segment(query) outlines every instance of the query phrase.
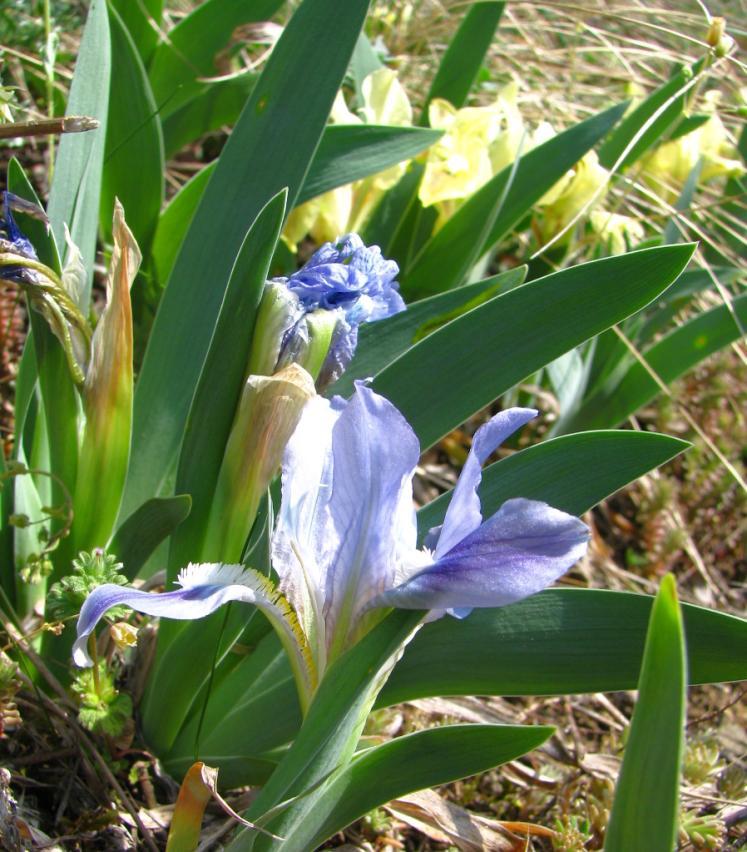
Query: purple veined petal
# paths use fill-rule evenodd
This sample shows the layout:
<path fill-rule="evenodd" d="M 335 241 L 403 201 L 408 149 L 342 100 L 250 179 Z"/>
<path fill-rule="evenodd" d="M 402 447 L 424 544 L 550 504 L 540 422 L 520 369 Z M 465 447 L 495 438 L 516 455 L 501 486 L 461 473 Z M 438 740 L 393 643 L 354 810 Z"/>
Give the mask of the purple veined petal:
<path fill-rule="evenodd" d="M 86 648 L 87 639 L 106 612 L 115 606 L 124 605 L 134 610 L 150 616 L 162 616 L 179 620 L 194 620 L 208 615 L 230 600 L 246 600 L 251 603 L 256 603 L 257 589 L 248 587 L 242 581 L 246 573 L 241 565 L 189 565 L 179 576 L 177 581 L 183 587 L 174 591 L 163 593 L 146 592 L 115 584 L 105 584 L 95 589 L 83 603 L 77 625 L 77 638 L 73 647 L 73 659 L 77 666 L 89 666 L 93 664 Z"/>
<path fill-rule="evenodd" d="M 379 596 L 373 604 L 410 609 L 454 610 L 458 618 L 466 615 L 465 610 L 477 607 L 500 607 L 519 601 L 549 586 L 585 554 L 590 531 L 579 519 L 537 501 L 518 498 L 507 501 L 493 516 L 454 547 L 446 555 L 399 586 Z"/>
<path fill-rule="evenodd" d="M 399 560 L 415 549 L 416 529 L 412 500 L 412 478 L 420 453 L 417 437 L 401 413 L 387 400 L 357 381 L 355 393 L 335 425 L 333 433 L 333 490 L 329 506 L 337 545 L 330 556 L 325 585 L 325 615 L 328 629 L 336 634 L 333 641 L 327 638 L 336 653 L 344 647 L 357 615 L 374 596 L 393 584 Z"/>
<path fill-rule="evenodd" d="M 73 661 L 80 667 L 92 666 L 93 662 L 87 651 L 87 640 L 104 614 L 114 606 L 124 605 L 144 614 L 183 620 L 193 620 L 207 616 L 226 603 L 236 601 L 254 604 L 264 612 L 277 632 L 288 655 L 299 689 L 299 696 L 303 705 L 307 704 L 316 682 L 316 672 L 305 637 L 285 599 L 266 577 L 252 570 L 245 570 L 243 565 L 207 564 L 191 564 L 180 572 L 177 581 L 183 588 L 165 593 L 152 593 L 112 584 L 105 584 L 94 590 L 84 602 L 77 624 L 77 637 L 73 647 Z"/>
<path fill-rule="evenodd" d="M 435 558 L 439 559 L 446 554 L 459 542 L 479 527 L 482 522 L 480 499 L 477 490 L 482 478 L 482 467 L 492 452 L 512 434 L 536 416 L 538 412 L 534 409 L 514 407 L 497 414 L 475 432 L 470 451 L 453 492 L 435 547 Z M 426 546 L 432 547 L 435 536 L 429 535 Z"/>

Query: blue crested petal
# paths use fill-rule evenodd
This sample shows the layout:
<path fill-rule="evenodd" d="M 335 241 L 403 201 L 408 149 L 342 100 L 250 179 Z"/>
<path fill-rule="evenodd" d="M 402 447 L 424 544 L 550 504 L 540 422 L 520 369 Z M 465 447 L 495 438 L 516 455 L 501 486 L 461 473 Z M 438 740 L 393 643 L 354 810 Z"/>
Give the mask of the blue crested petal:
<path fill-rule="evenodd" d="M 456 615 L 463 618 L 466 609 L 478 607 L 500 607 L 523 599 L 549 586 L 585 554 L 590 531 L 579 519 L 551 507 L 541 502 L 519 498 L 507 501 L 493 516 L 454 547 L 444 556 L 397 587 L 379 596 L 373 603 L 377 606 L 391 606 L 408 609 L 454 610 Z"/>
<path fill-rule="evenodd" d="M 229 601 L 243 601 L 257 605 L 275 607 L 266 594 L 268 581 L 253 572 L 246 572 L 241 565 L 210 564 L 206 565 L 191 565 L 180 574 L 177 582 L 183 585 L 181 589 L 164 593 L 152 593 L 113 584 L 105 584 L 95 589 L 83 603 L 77 625 L 77 637 L 73 647 L 73 660 L 77 666 L 91 666 L 92 662 L 87 650 L 87 639 L 106 612 L 115 606 L 123 605 L 146 615 L 167 617 L 178 620 L 193 620 L 207 616 Z"/>
<path fill-rule="evenodd" d="M 395 279 L 400 269 L 395 262 L 382 257 L 380 248 L 376 246 L 367 247 L 357 234 L 347 234 L 339 239 L 335 244 L 327 243 L 320 247 L 303 267 L 288 278 L 287 286 L 299 299 L 307 310 L 344 308 L 349 324 L 353 325 L 385 317 L 402 310 L 404 305 L 397 291 L 398 285 Z M 359 304 L 360 299 L 365 297 L 370 304 L 364 307 Z"/>
<path fill-rule="evenodd" d="M 435 555 L 437 559 L 449 552 L 455 545 L 480 526 L 482 518 L 480 501 L 477 490 L 481 481 L 482 467 L 494 450 L 512 434 L 536 416 L 538 412 L 534 409 L 524 408 L 511 408 L 497 414 L 475 432 L 469 454 L 453 492 L 440 532 L 433 530 L 426 542 L 426 547 L 433 548 L 436 534 Z"/>
<path fill-rule="evenodd" d="M 416 525 L 412 494 L 412 478 L 419 456 L 419 443 L 413 431 L 401 413 L 388 401 L 361 382 L 356 382 L 356 392 L 341 414 L 333 430 L 333 474 L 332 495 L 329 506 L 333 528 L 334 543 L 326 571 L 325 612 L 328 630 L 337 631 L 336 642 L 343 646 L 352 629 L 357 615 L 373 597 L 393 585 L 400 562 L 415 549 Z"/>

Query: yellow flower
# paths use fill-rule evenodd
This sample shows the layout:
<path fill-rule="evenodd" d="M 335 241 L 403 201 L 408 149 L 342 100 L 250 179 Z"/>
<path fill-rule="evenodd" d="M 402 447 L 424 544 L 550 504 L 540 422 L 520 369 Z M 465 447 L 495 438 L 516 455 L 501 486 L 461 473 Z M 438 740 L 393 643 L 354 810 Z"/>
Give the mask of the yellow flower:
<path fill-rule="evenodd" d="M 467 198 L 515 159 L 524 135 L 524 124 L 516 102 L 519 89 L 515 81 L 502 88 L 493 104 L 485 107 L 466 107 L 458 110 L 445 100 L 435 98 L 429 106 L 429 123 L 432 128 L 445 131 L 443 137 L 429 149 L 425 170 L 419 191 L 420 202 L 425 206 Z"/>
<path fill-rule="evenodd" d="M 593 199 L 595 204 L 603 199 L 606 190 L 603 189 L 609 179 L 609 172 L 599 164 L 597 154 L 590 150 L 563 179 L 538 202 L 539 215 L 536 221 L 541 239 L 545 242 L 562 231 L 585 207 Z"/>
<path fill-rule="evenodd" d="M 702 157 L 703 163 L 699 180 L 704 183 L 718 177 L 741 177 L 746 171 L 735 147 L 730 143 L 725 126 L 716 112 L 718 93 L 714 91 L 706 94 L 706 108 L 713 113 L 706 122 L 691 132 L 671 141 L 661 144 L 642 161 L 643 177 L 647 184 L 659 194 L 664 201 L 671 204 L 677 199 L 685 182 Z"/>
<path fill-rule="evenodd" d="M 406 169 L 406 163 L 400 163 L 382 172 L 351 184 L 339 187 L 307 202 L 291 212 L 282 236 L 293 252 L 306 234 L 310 234 L 317 243 L 332 242 L 345 233 L 359 230 L 384 192 L 396 184 Z M 363 104 L 359 116 L 349 111 L 341 91 L 337 94 L 330 117 L 333 124 L 370 124 L 394 126 L 412 126 L 412 108 L 408 97 L 395 72 L 387 68 L 381 68 L 368 75 L 361 85 Z"/>
<path fill-rule="evenodd" d="M 642 222 L 636 218 L 620 214 L 612 213 L 606 210 L 600 209 L 592 211 L 589 218 L 592 230 L 604 241 L 611 254 L 615 255 L 624 253 L 644 239 L 645 231 Z"/>

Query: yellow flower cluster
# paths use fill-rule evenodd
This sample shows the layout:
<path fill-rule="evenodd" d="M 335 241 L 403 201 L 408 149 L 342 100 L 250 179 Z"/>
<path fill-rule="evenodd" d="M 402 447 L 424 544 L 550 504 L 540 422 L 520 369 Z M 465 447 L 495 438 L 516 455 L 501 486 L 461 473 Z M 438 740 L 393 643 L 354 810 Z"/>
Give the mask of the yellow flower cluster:
<path fill-rule="evenodd" d="M 711 114 L 709 119 L 696 129 L 673 140 L 662 144 L 641 161 L 644 181 L 667 203 L 672 204 L 678 197 L 684 184 L 697 164 L 702 158 L 702 167 L 698 181 L 704 183 L 719 177 L 741 177 L 746 171 L 735 147 L 729 140 L 725 126 L 716 112 L 719 98 L 719 92 L 711 91 L 705 94 L 706 108 Z"/>
<path fill-rule="evenodd" d="M 422 205 L 438 210 L 437 230 L 456 210 L 491 178 L 533 148 L 549 140 L 556 131 L 545 121 L 530 132 L 518 107 L 518 83 L 514 80 L 499 91 L 494 101 L 488 106 L 457 108 L 445 100 L 436 98 L 428 106 L 429 127 L 443 131 L 443 136 L 420 157 L 425 166 L 417 195 Z M 595 152 L 590 150 L 535 206 L 533 226 L 536 237 L 543 243 L 558 239 L 565 246 L 574 238 L 576 221 L 586 222 L 613 254 L 624 252 L 644 238 L 644 228 L 639 220 L 603 209 L 610 173 L 600 163 Z M 698 161 L 702 159 L 701 182 L 720 176 L 740 176 L 746 172 L 716 110 L 718 94 L 708 93 L 705 101 L 712 116 L 696 130 L 660 145 L 641 161 L 644 181 L 666 201 L 672 204 Z M 331 191 L 296 208 L 290 216 L 282 237 L 294 251 L 297 243 L 309 233 L 316 243 L 331 241 L 348 232 L 360 230 L 384 193 L 400 179 L 408 165 L 401 163 L 378 174 Z M 363 104 L 356 115 L 350 111 L 339 92 L 330 117 L 334 124 L 374 124 L 406 127 L 412 125 L 412 106 L 394 71 L 382 67 L 367 77 L 362 84 Z"/>
<path fill-rule="evenodd" d="M 382 172 L 359 181 L 332 190 L 297 207 L 290 215 L 282 236 L 292 250 L 309 233 L 317 244 L 335 240 L 343 234 L 359 230 L 384 192 L 394 186 L 406 169 L 407 163 L 400 163 Z M 408 97 L 395 72 L 386 68 L 381 68 L 366 77 L 362 84 L 363 105 L 358 116 L 349 110 L 340 91 L 337 96 L 331 114 L 331 123 L 340 125 L 365 124 L 396 126 L 412 126 L 412 108 Z"/>

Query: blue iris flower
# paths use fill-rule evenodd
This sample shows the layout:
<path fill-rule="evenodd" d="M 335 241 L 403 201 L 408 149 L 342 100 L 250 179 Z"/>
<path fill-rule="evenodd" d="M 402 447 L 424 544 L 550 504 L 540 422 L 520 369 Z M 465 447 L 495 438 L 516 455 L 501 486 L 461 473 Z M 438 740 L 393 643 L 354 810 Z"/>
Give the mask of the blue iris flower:
<path fill-rule="evenodd" d="M 327 385 L 340 376 L 352 358 L 357 345 L 358 329 L 361 324 L 385 318 L 406 309 L 398 290 L 397 276 L 399 271 L 397 263 L 383 257 L 379 246 L 366 246 L 358 235 L 350 233 L 335 242 L 322 245 L 301 269 L 287 278 L 273 279 L 272 284 L 284 284 L 291 299 L 276 367 L 282 368 L 292 361 L 302 360 L 299 354 L 308 344 L 314 317 L 321 311 L 332 313 L 337 319 L 318 382 L 320 386 Z"/>
<path fill-rule="evenodd" d="M 0 219 L 0 252 L 14 254 L 29 260 L 37 260 L 37 254 L 30 240 L 24 235 L 14 219 L 11 205 L 15 205 L 24 210 L 38 216 L 41 210 L 6 191 L 2 193 L 2 215 Z M 1 272 L 2 277 L 9 281 L 19 284 L 35 284 L 38 279 L 38 274 L 33 271 L 21 266 L 5 266 Z"/>
<path fill-rule="evenodd" d="M 428 620 L 449 614 L 462 619 L 475 607 L 498 607 L 514 603 L 552 584 L 585 553 L 590 532 L 580 520 L 539 501 L 520 498 L 508 500 L 489 518 L 483 520 L 478 492 L 482 465 L 501 442 L 537 414 L 533 409 L 512 408 L 498 414 L 476 431 L 473 443 L 441 527 L 431 530 L 424 549 L 419 549 L 411 483 L 420 453 L 418 439 L 401 413 L 386 399 L 359 381 L 351 400 L 313 398 L 306 404 L 298 425 L 287 446 L 282 468 L 282 500 L 272 543 L 272 561 L 277 583 L 240 565 L 191 565 L 178 576 L 181 589 L 157 595 L 107 584 L 96 589 L 85 602 L 78 623 L 74 659 L 78 665 L 91 665 L 85 646 L 98 621 L 110 607 L 124 604 L 146 614 L 182 619 L 202 618 L 232 599 L 260 606 L 276 629 L 290 658 L 303 708 L 307 706 L 328 664 L 352 645 L 392 607 L 428 611 Z"/>

